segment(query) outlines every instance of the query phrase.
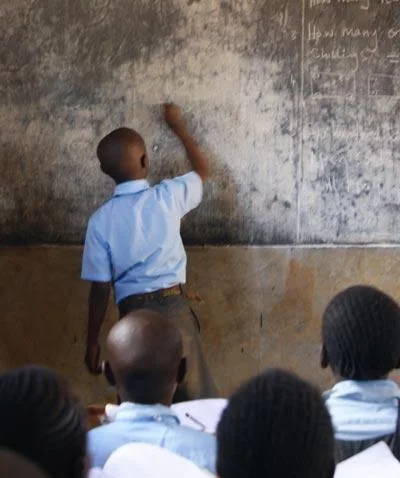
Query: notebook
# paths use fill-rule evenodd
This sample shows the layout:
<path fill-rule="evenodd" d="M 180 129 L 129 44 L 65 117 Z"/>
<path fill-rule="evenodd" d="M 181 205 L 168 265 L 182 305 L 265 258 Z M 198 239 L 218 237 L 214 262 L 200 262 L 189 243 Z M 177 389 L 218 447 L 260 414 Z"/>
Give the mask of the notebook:
<path fill-rule="evenodd" d="M 335 478 L 400 478 L 400 462 L 395 458 L 387 444 L 383 442 L 377 444 L 355 456 L 339 464 L 336 469 Z"/>

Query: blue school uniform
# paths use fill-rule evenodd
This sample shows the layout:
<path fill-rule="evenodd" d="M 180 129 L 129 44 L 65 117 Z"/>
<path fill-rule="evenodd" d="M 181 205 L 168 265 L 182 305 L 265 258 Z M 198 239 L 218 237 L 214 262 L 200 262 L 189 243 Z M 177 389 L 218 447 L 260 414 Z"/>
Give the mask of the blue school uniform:
<path fill-rule="evenodd" d="M 112 453 L 124 445 L 137 442 L 151 444 L 164 448 L 193 462 L 199 467 L 215 473 L 216 453 L 216 442 L 215 437 L 207 433 L 188 428 L 181 425 L 178 418 L 170 408 L 160 405 L 143 405 L 126 402 L 120 405 L 115 421 L 93 429 L 88 434 L 88 450 L 94 467 L 103 467 Z"/>
<path fill-rule="evenodd" d="M 180 234 L 180 224 L 182 217 L 201 203 L 203 189 L 202 181 L 197 173 L 191 172 L 186 175 L 163 181 L 151 188 L 147 180 L 127 181 L 116 186 L 113 196 L 89 220 L 85 243 L 82 270 L 82 278 L 91 281 L 104 282 L 113 281 L 117 303 L 129 296 L 168 288 L 186 282 L 186 255 Z"/>
<path fill-rule="evenodd" d="M 200 204 L 203 192 L 202 180 L 196 172 L 191 172 L 182 176 L 163 181 L 152 188 L 146 180 L 129 181 L 117 185 L 113 195 L 89 220 L 84 249 L 82 271 L 82 279 L 98 282 L 112 282 L 121 318 L 136 309 L 149 308 L 160 312 L 165 318 L 173 321 L 181 331 L 188 370 L 186 382 L 178 388 L 174 401 L 218 397 L 218 393 L 204 357 L 199 332 L 199 322 L 182 294 L 181 288 L 177 287 L 173 294 L 167 294 L 171 288 L 186 283 L 186 255 L 180 234 L 181 218 Z M 161 291 L 160 296 L 152 293 L 156 291 Z"/>

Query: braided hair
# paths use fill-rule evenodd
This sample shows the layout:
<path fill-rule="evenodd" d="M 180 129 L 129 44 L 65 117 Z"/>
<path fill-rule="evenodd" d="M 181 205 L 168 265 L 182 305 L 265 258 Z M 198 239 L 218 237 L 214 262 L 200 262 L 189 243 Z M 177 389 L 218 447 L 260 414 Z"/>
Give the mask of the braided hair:
<path fill-rule="evenodd" d="M 71 392 L 66 381 L 56 373 L 48 369 L 34 366 L 30 366 L 13 370 L 0 376 L 0 448 L 7 448 L 25 457 L 42 468 L 54 478 L 83 478 L 86 473 L 86 434 L 84 413 L 78 400 Z"/>
<path fill-rule="evenodd" d="M 295 478 L 332 478 L 334 471 L 334 434 L 329 414 L 317 389 L 289 372 L 272 369 L 254 378 L 240 388 L 231 398 L 217 429 L 217 472 L 220 478 L 262 478 L 266 477 Z"/>
<path fill-rule="evenodd" d="M 354 286 L 343 291 L 334 297 L 327 307 L 323 316 L 322 337 L 325 357 L 323 361 L 323 366 L 330 366 L 334 373 L 345 379 L 360 380 L 367 380 L 380 379 L 400 365 L 400 307 L 392 298 L 375 288 L 367 286 Z"/>

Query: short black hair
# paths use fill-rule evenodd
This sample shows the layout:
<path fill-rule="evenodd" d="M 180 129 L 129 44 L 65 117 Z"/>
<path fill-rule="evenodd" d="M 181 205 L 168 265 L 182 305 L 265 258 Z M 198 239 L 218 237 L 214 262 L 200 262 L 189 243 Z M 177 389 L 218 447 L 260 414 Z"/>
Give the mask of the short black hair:
<path fill-rule="evenodd" d="M 183 345 L 181 332 L 175 324 L 154 310 L 146 309 L 139 309 L 132 312 L 120 320 L 110 331 L 107 341 L 108 352 L 111 368 L 117 384 L 123 388 L 129 401 L 142 404 L 151 404 L 162 403 L 171 388 L 171 384 L 175 384 L 179 379 L 179 374 L 183 358 Z"/>
<path fill-rule="evenodd" d="M 293 374 L 279 369 L 272 369 L 254 378 L 242 386 L 231 398 L 223 414 L 217 430 L 217 472 L 220 478 L 264 478 L 268 477 L 293 478 L 332 478 L 334 471 L 334 435 L 330 417 L 318 390 Z"/>
<path fill-rule="evenodd" d="M 400 307 L 389 295 L 373 287 L 360 285 L 346 289 L 333 298 L 327 307 L 323 316 L 322 339 L 327 364 L 331 367 L 334 373 L 345 379 L 358 380 L 368 380 L 379 379 L 385 376 L 400 365 Z"/>
<path fill-rule="evenodd" d="M 84 411 L 76 397 L 72 394 L 66 381 L 60 376 L 49 369 L 33 366 L 13 370 L 0 376 L 0 448 L 6 448 L 15 452 L 26 458 L 45 470 L 51 476 L 62 478 L 84 478 L 86 471 L 86 431 Z"/>
<path fill-rule="evenodd" d="M 99 143 L 97 149 L 97 156 L 100 162 L 103 172 L 116 181 L 121 181 L 123 173 L 121 170 L 120 162 L 123 157 L 127 147 L 133 144 L 144 144 L 144 139 L 134 130 L 126 127 L 122 127 L 112 131 L 103 138 Z"/>

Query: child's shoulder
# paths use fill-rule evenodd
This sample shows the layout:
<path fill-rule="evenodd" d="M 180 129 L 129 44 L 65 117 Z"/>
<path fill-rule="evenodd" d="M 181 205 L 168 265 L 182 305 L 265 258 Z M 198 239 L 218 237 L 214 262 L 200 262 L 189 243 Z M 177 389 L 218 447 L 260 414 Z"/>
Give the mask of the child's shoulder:
<path fill-rule="evenodd" d="M 112 199 L 112 197 L 107 200 L 100 206 L 95 211 L 91 216 L 88 222 L 92 222 L 97 220 L 100 219 L 106 215 L 110 213 L 111 206 L 113 197 Z"/>

